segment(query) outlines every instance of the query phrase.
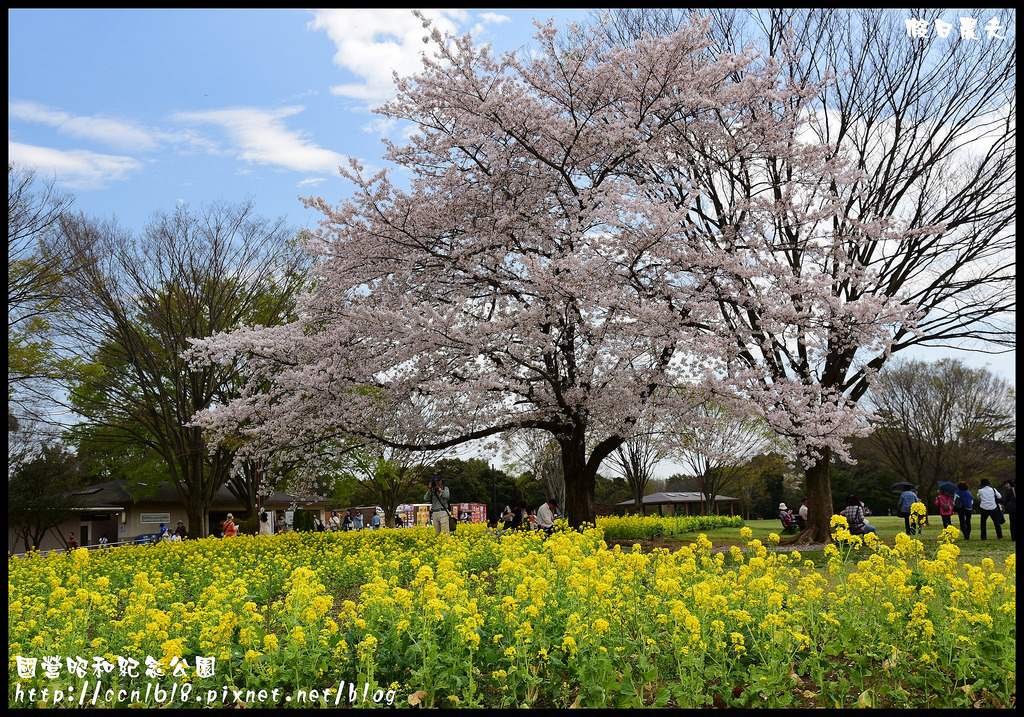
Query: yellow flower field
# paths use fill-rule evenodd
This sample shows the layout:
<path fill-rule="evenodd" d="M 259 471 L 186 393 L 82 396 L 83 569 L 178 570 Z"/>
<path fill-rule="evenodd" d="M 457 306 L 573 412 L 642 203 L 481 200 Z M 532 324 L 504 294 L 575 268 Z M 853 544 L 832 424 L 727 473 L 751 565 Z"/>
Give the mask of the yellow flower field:
<path fill-rule="evenodd" d="M 453 536 L 437 539 L 428 528 L 213 539 L 9 560 L 9 703 L 12 707 L 49 706 L 340 706 L 613 706 L 919 707 L 1012 706 L 1015 700 L 1015 561 L 960 564 L 953 529 L 933 560 L 925 559 L 921 543 L 903 535 L 892 547 L 850 536 L 841 517 L 825 571 L 795 553 L 775 553 L 747 534 L 746 548 L 717 553 L 703 536 L 692 548 L 643 552 L 608 548 L 601 529 L 491 536 L 480 526 L 461 526 Z"/>

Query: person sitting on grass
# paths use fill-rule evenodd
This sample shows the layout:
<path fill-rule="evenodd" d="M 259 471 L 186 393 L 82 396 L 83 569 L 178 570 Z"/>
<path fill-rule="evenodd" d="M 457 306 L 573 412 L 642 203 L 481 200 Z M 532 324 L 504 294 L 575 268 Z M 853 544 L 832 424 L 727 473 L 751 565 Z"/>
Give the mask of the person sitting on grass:
<path fill-rule="evenodd" d="M 850 533 L 854 535 L 859 535 L 867 533 L 872 533 L 877 535 L 877 528 L 868 524 L 861 502 L 855 494 L 849 494 L 847 500 L 847 506 L 843 509 L 842 514 L 846 517 Z"/>

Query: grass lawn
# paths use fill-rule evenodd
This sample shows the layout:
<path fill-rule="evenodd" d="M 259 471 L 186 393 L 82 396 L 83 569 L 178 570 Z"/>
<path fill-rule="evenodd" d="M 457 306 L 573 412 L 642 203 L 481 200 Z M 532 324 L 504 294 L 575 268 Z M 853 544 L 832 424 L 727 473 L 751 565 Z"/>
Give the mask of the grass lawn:
<path fill-rule="evenodd" d="M 956 543 L 960 550 L 960 562 L 978 564 L 985 557 L 992 558 L 999 566 L 1015 549 L 1015 542 L 1009 540 L 1008 524 L 1003 524 L 1003 540 L 996 540 L 990 523 L 988 527 L 988 541 L 980 541 L 980 531 L 978 516 L 972 518 L 972 533 L 969 542 L 960 538 Z M 896 534 L 905 532 L 904 520 L 898 517 L 880 516 L 871 516 L 870 521 L 878 530 L 878 535 L 882 542 L 890 546 L 894 544 Z M 781 521 L 775 520 L 748 520 L 745 525 L 752 530 L 754 538 L 768 546 L 768 536 L 774 532 L 784 540 L 793 536 L 781 534 Z M 614 541 L 625 547 L 634 542 L 640 542 L 646 550 L 651 547 L 665 547 L 671 550 L 696 542 L 698 532 L 691 535 L 681 535 L 654 541 L 637 541 L 620 540 Z M 745 542 L 740 538 L 740 528 L 720 528 L 703 532 L 715 547 L 737 545 L 744 548 Z M 932 557 L 939 546 L 938 537 L 942 531 L 941 519 L 937 516 L 929 516 L 930 524 L 925 526 L 922 533 L 918 538 L 924 544 L 927 556 Z M 825 563 L 821 551 L 800 550 L 802 556 L 820 564 Z M 958 527 L 958 522 L 954 516 L 953 526 Z"/>

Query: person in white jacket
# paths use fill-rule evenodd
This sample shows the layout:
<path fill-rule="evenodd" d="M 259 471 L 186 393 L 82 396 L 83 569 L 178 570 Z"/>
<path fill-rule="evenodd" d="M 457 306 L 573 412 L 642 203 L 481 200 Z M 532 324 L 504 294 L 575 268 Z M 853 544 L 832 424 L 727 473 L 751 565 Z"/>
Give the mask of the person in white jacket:
<path fill-rule="evenodd" d="M 557 500 L 552 498 L 540 506 L 537 511 L 537 527 L 550 534 L 553 528 L 554 519 L 557 517 Z"/>
<path fill-rule="evenodd" d="M 1003 517 L 997 501 L 1002 498 L 1001 494 L 991 485 L 989 479 L 983 479 L 977 494 L 978 506 L 980 515 L 981 533 L 980 537 L 983 541 L 987 539 L 987 520 L 991 517 L 998 541 L 1002 539 L 1002 532 L 1001 525 L 1003 521 Z"/>

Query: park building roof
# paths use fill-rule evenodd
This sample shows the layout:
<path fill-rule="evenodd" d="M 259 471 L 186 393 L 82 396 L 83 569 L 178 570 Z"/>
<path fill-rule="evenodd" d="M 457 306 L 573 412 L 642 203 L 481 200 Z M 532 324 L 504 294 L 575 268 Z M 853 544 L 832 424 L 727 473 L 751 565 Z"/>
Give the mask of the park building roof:
<path fill-rule="evenodd" d="M 643 497 L 642 501 L 644 505 L 656 505 L 696 503 L 700 503 L 706 500 L 703 494 L 699 492 L 683 491 L 665 491 L 650 494 Z M 737 498 L 720 495 L 715 495 L 714 500 L 715 503 L 726 502 L 738 502 Z M 634 504 L 634 500 L 630 499 L 619 503 L 616 505 L 627 507 Z"/>
<path fill-rule="evenodd" d="M 144 483 L 133 489 L 128 481 L 112 480 L 70 492 L 83 505 L 94 509 L 98 506 L 123 506 L 140 503 L 173 504 L 181 504 L 181 498 L 171 481 L 163 481 L 154 489 L 147 489 Z M 281 492 L 275 492 L 263 499 L 262 505 L 268 508 L 282 508 L 297 505 L 322 503 L 324 499 L 316 496 L 297 496 Z M 225 506 L 231 508 L 239 506 L 239 499 L 225 486 L 221 486 L 212 502 L 211 507 Z"/>

